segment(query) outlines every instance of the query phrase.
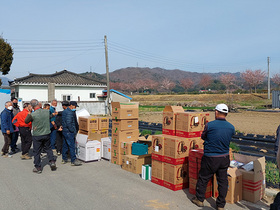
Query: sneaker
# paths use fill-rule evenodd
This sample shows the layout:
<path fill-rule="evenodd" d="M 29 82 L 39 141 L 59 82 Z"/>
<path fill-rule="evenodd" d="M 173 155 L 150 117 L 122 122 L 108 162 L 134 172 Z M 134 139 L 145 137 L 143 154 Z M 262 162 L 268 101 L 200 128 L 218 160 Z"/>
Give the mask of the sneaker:
<path fill-rule="evenodd" d="M 53 151 L 53 155 L 57 156 L 57 152 L 56 149 L 51 150 Z"/>
<path fill-rule="evenodd" d="M 28 154 L 27 152 L 24 156 L 25 156 L 25 159 L 32 159 Z"/>
<path fill-rule="evenodd" d="M 221 207 L 217 207 L 217 210 L 223 210 L 225 209 Z"/>
<path fill-rule="evenodd" d="M 75 159 L 74 162 L 71 162 L 71 166 L 79 166 L 83 164 L 79 161 L 80 160 Z"/>
<path fill-rule="evenodd" d="M 61 163 L 64 164 L 68 163 L 67 162 L 67 160 L 62 159 Z"/>
<path fill-rule="evenodd" d="M 1 156 L 5 158 L 9 157 L 7 156 L 9 155 L 5 153 L 1 153 Z"/>
<path fill-rule="evenodd" d="M 57 154 L 59 156 L 62 154 L 58 151 Z"/>
<path fill-rule="evenodd" d="M 51 161 L 50 163 L 50 167 L 52 171 L 55 171 L 57 168 L 55 162 L 56 161 Z"/>
<path fill-rule="evenodd" d="M 10 155 L 16 154 L 15 150 L 13 150 L 8 153 Z"/>
<path fill-rule="evenodd" d="M 204 207 L 204 206 L 203 202 L 199 201 L 195 196 L 194 199 L 193 197 L 191 201 L 193 201 L 191 202 L 197 205 L 199 207 Z"/>
<path fill-rule="evenodd" d="M 20 157 L 23 161 L 24 160 L 26 159 L 25 155 L 21 155 Z"/>
<path fill-rule="evenodd" d="M 36 166 L 33 170 L 33 172 L 38 174 L 42 173 L 42 171 L 40 167 L 36 168 Z"/>

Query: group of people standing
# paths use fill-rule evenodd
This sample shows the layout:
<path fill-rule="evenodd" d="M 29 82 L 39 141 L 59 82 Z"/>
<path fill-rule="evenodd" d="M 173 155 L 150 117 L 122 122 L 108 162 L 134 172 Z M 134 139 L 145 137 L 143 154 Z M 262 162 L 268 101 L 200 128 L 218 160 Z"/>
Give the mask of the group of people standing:
<path fill-rule="evenodd" d="M 51 170 L 57 170 L 55 152 L 58 155 L 62 154 L 62 163 L 64 164 L 68 162 L 68 155 L 70 155 L 72 167 L 81 165 L 81 162 L 77 160 L 75 150 L 75 138 L 79 129 L 75 111 L 78 106 L 75 101 L 66 101 L 62 102 L 63 111 L 59 112 L 56 112 L 57 100 L 53 100 L 50 105 L 45 103 L 43 109 L 41 104 L 37 99 L 33 99 L 28 103 L 24 103 L 22 112 L 19 108 L 17 99 L 13 98 L 12 100 L 5 103 L 5 108 L 1 113 L 1 128 L 4 138 L 4 144 L 1 153 L 1 157 L 10 157 L 14 154 L 19 151 L 16 144 L 19 134 L 21 138 L 21 148 L 22 152 L 21 159 L 23 160 L 32 159 L 32 157 L 28 154 L 33 142 L 33 148 L 34 166 L 33 173 L 42 173 L 41 156 L 43 152 L 47 154 Z M 11 147 L 11 151 L 9 153 L 9 147 Z"/>

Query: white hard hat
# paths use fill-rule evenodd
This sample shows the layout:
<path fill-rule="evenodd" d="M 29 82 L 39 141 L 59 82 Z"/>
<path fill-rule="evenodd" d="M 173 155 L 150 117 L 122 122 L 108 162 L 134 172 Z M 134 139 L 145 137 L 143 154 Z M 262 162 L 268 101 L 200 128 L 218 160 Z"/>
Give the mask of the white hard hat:
<path fill-rule="evenodd" d="M 225 104 L 218 104 L 215 109 L 216 110 L 223 113 L 228 113 L 228 106 Z"/>

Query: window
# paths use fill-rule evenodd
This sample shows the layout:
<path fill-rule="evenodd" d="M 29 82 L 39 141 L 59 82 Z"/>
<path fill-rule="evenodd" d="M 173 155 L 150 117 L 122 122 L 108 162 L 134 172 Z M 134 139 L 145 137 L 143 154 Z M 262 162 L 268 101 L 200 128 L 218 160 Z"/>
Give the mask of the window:
<path fill-rule="evenodd" d="M 62 100 L 65 101 L 70 101 L 71 99 L 71 95 L 62 95 Z"/>
<path fill-rule="evenodd" d="M 97 93 L 90 93 L 90 98 L 95 98 L 96 94 Z"/>

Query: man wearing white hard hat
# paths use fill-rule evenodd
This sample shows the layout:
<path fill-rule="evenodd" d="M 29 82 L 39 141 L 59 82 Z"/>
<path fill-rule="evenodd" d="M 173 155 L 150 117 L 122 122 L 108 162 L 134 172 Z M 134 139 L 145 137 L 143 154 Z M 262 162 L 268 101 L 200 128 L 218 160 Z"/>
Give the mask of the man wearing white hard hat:
<path fill-rule="evenodd" d="M 204 141 L 204 154 L 202 158 L 201 164 L 201 168 L 199 172 L 199 176 L 196 187 L 196 196 L 192 200 L 193 203 L 200 207 L 204 206 L 203 202 L 205 199 L 206 186 L 215 173 L 216 174 L 218 183 L 218 187 L 219 195 L 216 200 L 216 206 L 218 210 L 223 210 L 226 202 L 225 199 L 227 194 L 228 186 L 227 170 L 229 166 L 230 162 L 229 157 L 229 145 L 232 137 L 235 133 L 235 129 L 233 125 L 225 120 L 228 113 L 228 108 L 226 104 L 218 104 L 215 109 L 215 120 L 207 123 L 201 137 Z"/>

